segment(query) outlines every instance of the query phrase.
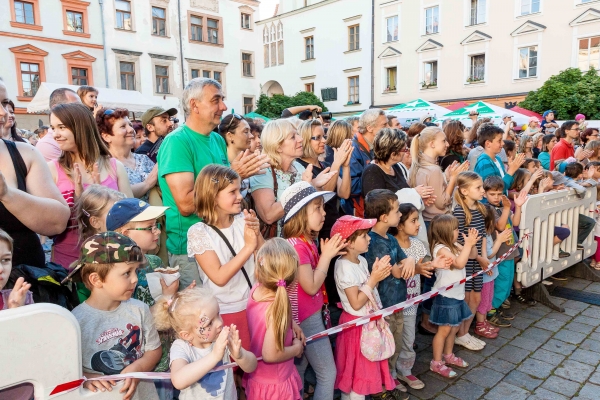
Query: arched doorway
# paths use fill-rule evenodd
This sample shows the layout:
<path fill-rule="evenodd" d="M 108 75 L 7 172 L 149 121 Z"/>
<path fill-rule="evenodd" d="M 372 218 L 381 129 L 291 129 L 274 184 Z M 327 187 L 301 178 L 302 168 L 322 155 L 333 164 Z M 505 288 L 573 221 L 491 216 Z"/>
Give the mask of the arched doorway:
<path fill-rule="evenodd" d="M 272 80 L 267 82 L 262 86 L 262 93 L 268 95 L 269 97 L 273 95 L 274 94 L 284 94 L 284 92 L 282 86 L 276 81 Z"/>

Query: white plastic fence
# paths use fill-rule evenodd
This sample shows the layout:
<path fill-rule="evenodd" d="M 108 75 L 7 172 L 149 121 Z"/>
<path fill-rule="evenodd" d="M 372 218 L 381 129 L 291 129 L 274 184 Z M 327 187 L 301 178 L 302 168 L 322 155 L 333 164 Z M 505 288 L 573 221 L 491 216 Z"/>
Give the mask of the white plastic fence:
<path fill-rule="evenodd" d="M 588 188 L 583 199 L 578 197 L 572 189 L 530 196 L 523 207 L 520 225 L 520 237 L 528 233 L 533 233 L 531 237 L 524 240 L 522 244 L 523 253 L 521 261 L 516 264 L 516 279 L 525 287 L 531 286 L 593 255 L 596 250 L 596 243 L 593 232 L 589 235 L 583 244 L 585 250 L 577 250 L 578 223 L 580 214 L 594 218 L 596 210 L 596 187 Z M 553 245 L 554 227 L 565 225 L 571 230 L 570 236 L 559 245 Z M 570 257 L 558 259 L 559 247 L 564 251 L 570 253 Z"/>
<path fill-rule="evenodd" d="M 82 375 L 81 340 L 80 328 L 77 321 L 69 311 L 54 304 L 35 304 L 15 309 L 0 311 L 0 359 L 3 365 L 0 375 L 0 390 L 12 387 L 22 383 L 31 383 L 34 387 L 34 395 L 36 400 L 50 399 L 49 394 L 57 385 L 79 379 Z M 71 392 L 51 397 L 60 400 L 115 400 L 122 399 L 123 395 L 118 393 L 123 383 L 118 383 L 111 392 L 100 392 L 94 393 L 81 388 Z"/>

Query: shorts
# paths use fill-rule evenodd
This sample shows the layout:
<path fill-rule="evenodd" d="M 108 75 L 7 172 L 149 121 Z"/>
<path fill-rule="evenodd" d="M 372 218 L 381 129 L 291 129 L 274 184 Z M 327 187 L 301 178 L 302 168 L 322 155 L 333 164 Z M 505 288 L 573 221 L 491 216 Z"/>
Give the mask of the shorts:
<path fill-rule="evenodd" d="M 481 292 L 483 285 L 483 278 L 482 274 L 481 274 L 465 282 L 465 292 L 472 291 Z M 467 278 L 476 273 L 482 270 L 482 269 L 478 262 L 475 260 L 468 259 L 465 269 Z"/>
<path fill-rule="evenodd" d="M 554 227 L 554 236 L 556 236 L 560 241 L 564 241 L 566 239 L 570 236 L 570 231 L 568 228 L 560 227 Z"/>
<path fill-rule="evenodd" d="M 469 319 L 472 315 L 471 311 L 465 301 L 438 295 L 434 299 L 429 321 L 433 324 L 438 325 L 452 326 L 455 327 L 460 325 L 465 320 Z"/>

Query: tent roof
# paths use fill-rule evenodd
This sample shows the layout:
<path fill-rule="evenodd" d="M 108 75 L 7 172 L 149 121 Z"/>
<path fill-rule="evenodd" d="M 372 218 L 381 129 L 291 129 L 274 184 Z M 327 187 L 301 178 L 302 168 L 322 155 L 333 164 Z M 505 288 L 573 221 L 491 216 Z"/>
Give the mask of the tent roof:
<path fill-rule="evenodd" d="M 445 107 L 446 108 L 452 111 L 454 111 L 464 107 L 468 106 L 468 103 L 461 101 L 457 102 Z"/>
<path fill-rule="evenodd" d="M 510 110 L 524 115 L 532 117 L 537 117 L 541 122 L 542 118 L 542 115 L 532 111 L 522 108 L 518 106 L 516 106 L 510 109 Z"/>
<path fill-rule="evenodd" d="M 107 108 L 124 108 L 131 112 L 144 112 L 150 108 L 161 104 L 153 98 L 149 98 L 136 91 L 102 88 L 98 88 L 99 92 L 98 99 L 98 103 Z M 27 113 L 40 113 L 49 111 L 49 99 L 50 95 L 55 89 L 62 88 L 68 88 L 77 92 L 79 86 L 42 82 L 35 96 L 29 104 L 27 108 Z"/>
<path fill-rule="evenodd" d="M 261 119 L 266 122 L 269 122 L 271 119 L 264 116 L 260 114 L 253 112 L 249 112 L 251 113 L 246 114 L 245 117 L 250 118 L 256 118 Z"/>
<path fill-rule="evenodd" d="M 513 116 L 513 120 L 519 125 L 527 124 L 529 120 L 528 116 L 518 113 L 511 109 L 510 110 L 480 101 L 443 115 L 440 119 L 446 119 L 448 118 L 460 120 L 466 122 L 466 126 L 470 126 L 469 121 L 470 123 L 469 112 L 472 110 L 478 111 L 481 119 L 481 117 L 491 117 L 494 123 L 500 123 L 503 114 L 510 114 Z"/>

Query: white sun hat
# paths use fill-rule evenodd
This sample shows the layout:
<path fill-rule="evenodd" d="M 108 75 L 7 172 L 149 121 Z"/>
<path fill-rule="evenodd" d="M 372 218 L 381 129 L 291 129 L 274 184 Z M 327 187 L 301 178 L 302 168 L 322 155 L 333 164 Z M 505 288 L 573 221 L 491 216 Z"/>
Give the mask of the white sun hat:
<path fill-rule="evenodd" d="M 284 217 L 283 224 L 287 222 L 305 206 L 314 199 L 319 197 L 323 197 L 324 202 L 327 202 L 334 197 L 335 193 L 330 191 L 317 191 L 309 182 L 301 181 L 292 185 L 285 190 L 282 195 L 280 201 L 284 210 Z"/>

